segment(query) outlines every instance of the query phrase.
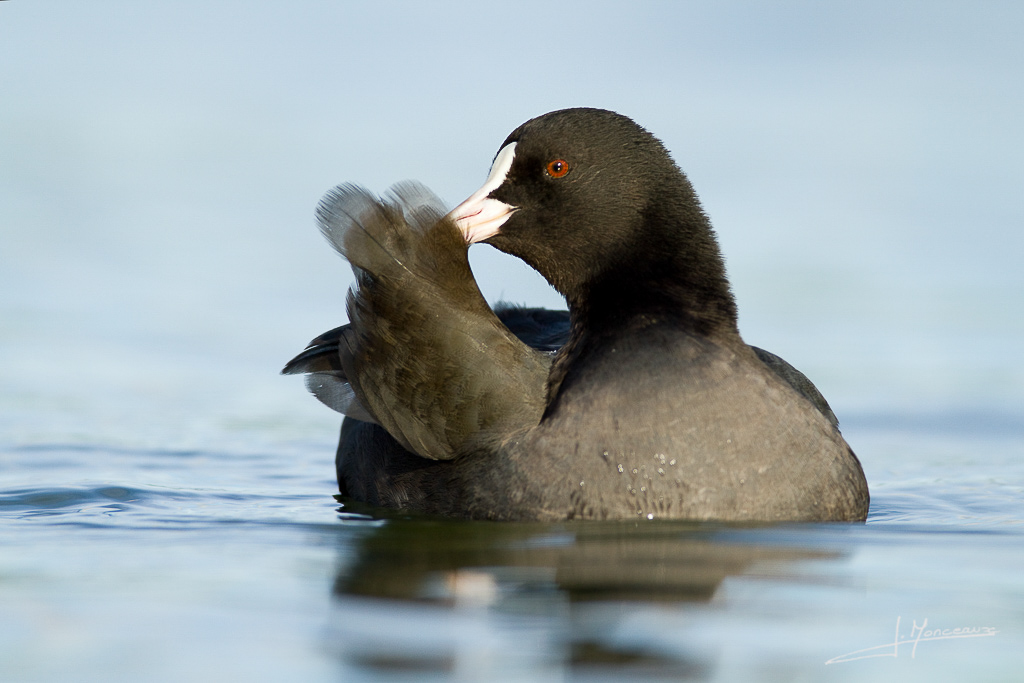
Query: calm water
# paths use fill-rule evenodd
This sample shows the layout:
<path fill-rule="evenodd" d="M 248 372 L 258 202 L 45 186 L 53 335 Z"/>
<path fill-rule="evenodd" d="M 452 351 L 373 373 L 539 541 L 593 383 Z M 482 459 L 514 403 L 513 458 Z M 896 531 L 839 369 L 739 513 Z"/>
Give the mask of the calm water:
<path fill-rule="evenodd" d="M 492 524 L 372 517 L 340 505 L 330 496 L 331 433 L 314 440 L 296 438 L 308 424 L 226 427 L 218 448 L 186 450 L 71 442 L 3 443 L 0 460 L 0 681 L 130 680 L 541 680 L 1018 680 L 1024 625 L 1023 430 L 1019 422 L 944 415 L 910 420 L 850 417 L 847 435 L 862 451 L 875 498 L 867 524 L 747 527 L 659 522 L 572 524 Z M 963 628 L 971 638 L 931 639 Z"/>
<path fill-rule="evenodd" d="M 482 3 L 238 3 L 38 2 L 0 1 L 0 681 L 558 681 L 562 680 L 853 681 L 1018 681 L 1024 649 L 1024 235 L 1022 97 L 1024 11 L 1018 3 L 620 3 L 525 3 L 521 13 Z M 312 208 L 329 186 L 353 180 L 380 192 L 398 179 L 417 178 L 454 204 L 479 186 L 500 141 L 525 119 L 563 106 L 603 106 L 631 116 L 662 138 L 693 182 L 720 236 L 747 340 L 780 354 L 809 375 L 828 397 L 866 470 L 874 501 L 864 525 L 736 527 L 674 523 L 517 525 L 378 519 L 334 501 L 333 453 L 339 420 L 277 370 L 313 336 L 343 322 L 348 272 L 313 227 Z M 474 267 L 487 299 L 553 306 L 560 300 L 523 266 L 474 247 Z"/>

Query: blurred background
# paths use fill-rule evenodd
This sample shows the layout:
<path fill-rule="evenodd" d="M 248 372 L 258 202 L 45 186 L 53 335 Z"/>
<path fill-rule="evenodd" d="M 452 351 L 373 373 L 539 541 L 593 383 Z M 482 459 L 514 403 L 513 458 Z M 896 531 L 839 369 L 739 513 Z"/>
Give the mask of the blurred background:
<path fill-rule="evenodd" d="M 661 138 L 694 184 L 721 238 L 747 341 L 778 352 L 817 381 L 844 421 L 862 413 L 1019 412 L 1024 398 L 1024 363 L 1017 349 L 1024 325 L 1022 92 L 1024 8 L 1013 2 L 703 3 L 320 3 L 43 3 L 14 0 L 0 5 L 0 379 L 7 429 L 30 441 L 40 431 L 103 431 L 141 423 L 162 444 L 228 416 L 275 421 L 282 411 L 299 412 L 326 429 L 336 418 L 303 393 L 299 381 L 275 376 L 281 365 L 315 335 L 344 321 L 344 295 L 351 273 L 315 230 L 311 211 L 332 185 L 352 180 L 380 193 L 399 179 L 420 179 L 453 205 L 477 188 L 503 138 L 520 122 L 550 110 L 578 105 L 612 109 L 630 116 Z M 561 298 L 522 264 L 483 245 L 472 250 L 477 276 L 487 299 L 559 307 Z M 47 411 L 45 425 L 9 418 L 31 404 Z"/>
<path fill-rule="evenodd" d="M 502 140 L 521 122 L 548 111 L 575 106 L 602 107 L 628 115 L 660 138 L 692 181 L 718 233 L 739 306 L 742 335 L 803 369 L 828 398 L 872 485 L 872 518 L 860 531 L 740 532 L 727 543 L 801 544 L 841 551 L 815 564 L 726 580 L 725 598 L 697 611 L 611 606 L 601 623 L 642 640 L 650 633 L 732 653 L 704 677 L 753 681 L 769 662 L 775 680 L 819 677 L 825 659 L 884 641 L 898 615 L 1003 629 L 988 650 L 941 648 L 949 656 L 901 669 L 829 668 L 838 680 L 939 680 L 947 674 L 976 675 L 979 660 L 1012 681 L 1023 636 L 1019 536 L 973 535 L 977 529 L 1019 532 L 1024 492 L 1024 229 L 1024 4 L 1012 1 L 704 2 L 175 2 L 0 1 L 0 515 L 0 678 L 7 680 L 179 680 L 200 677 L 325 680 L 366 674 L 328 633 L 362 628 L 367 642 L 421 642 L 443 618 L 474 659 L 478 637 L 504 652 L 546 659 L 592 622 L 555 612 L 531 646 L 496 613 L 411 612 L 395 622 L 375 602 L 345 602 L 346 569 L 375 556 L 360 544 L 377 528 L 336 513 L 333 460 L 339 417 L 307 395 L 300 380 L 277 373 L 312 337 L 342 323 L 351 272 L 314 227 L 313 208 L 329 187 L 350 180 L 382 193 L 396 180 L 419 179 L 453 206 L 479 187 Z M 561 298 L 525 265 L 486 246 L 474 246 L 470 259 L 487 300 L 562 307 Z M 403 539 L 388 567 L 416 566 L 415 550 Z M 549 584 L 530 605 L 559 605 Z M 487 574 L 522 609 L 520 592 Z M 391 522 L 384 527 L 401 540 L 409 528 Z"/>

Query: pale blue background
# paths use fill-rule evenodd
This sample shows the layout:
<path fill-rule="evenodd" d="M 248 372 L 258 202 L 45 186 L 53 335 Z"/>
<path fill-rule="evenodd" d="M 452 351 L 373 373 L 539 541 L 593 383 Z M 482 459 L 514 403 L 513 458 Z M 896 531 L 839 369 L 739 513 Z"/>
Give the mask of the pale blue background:
<path fill-rule="evenodd" d="M 310 218 L 317 199 L 334 183 L 353 180 L 380 192 L 399 179 L 418 178 L 453 205 L 478 187 L 504 135 L 525 119 L 553 109 L 581 105 L 610 108 L 631 116 L 661 137 L 693 181 L 721 237 L 747 338 L 788 358 L 820 382 L 839 413 L 1001 407 L 1019 414 L 1024 396 L 1024 363 L 1017 351 L 1024 326 L 1024 243 L 1023 8 L 1017 3 L 411 3 L 52 3 L 15 0 L 0 6 L 0 382 L 28 394 L 82 400 L 101 417 L 107 403 L 95 392 L 134 393 L 143 402 L 122 407 L 134 418 L 150 392 L 205 404 L 197 416 L 184 405 L 173 429 L 217 410 L 249 411 L 240 394 L 264 393 L 265 410 L 295 409 L 332 419 L 274 371 L 311 337 L 342 321 L 348 269 L 322 241 Z M 557 307 L 560 298 L 518 263 L 480 246 L 472 251 L 486 297 Z"/>

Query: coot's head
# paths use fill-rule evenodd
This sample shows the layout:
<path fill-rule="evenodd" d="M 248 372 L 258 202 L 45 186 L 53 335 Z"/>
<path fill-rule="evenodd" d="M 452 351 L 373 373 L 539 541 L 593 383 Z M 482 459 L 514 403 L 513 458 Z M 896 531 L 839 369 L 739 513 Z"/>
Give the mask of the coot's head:
<path fill-rule="evenodd" d="M 629 118 L 606 110 L 579 108 L 553 112 L 528 121 L 512 132 L 501 146 L 484 185 L 451 213 L 468 242 L 484 241 L 529 263 L 568 299 L 571 306 L 593 296 L 595 287 L 647 282 L 650 288 L 661 288 L 669 281 L 701 287 L 713 280 L 730 300 L 722 262 L 710 225 L 688 180 L 675 164 L 659 140 Z"/>

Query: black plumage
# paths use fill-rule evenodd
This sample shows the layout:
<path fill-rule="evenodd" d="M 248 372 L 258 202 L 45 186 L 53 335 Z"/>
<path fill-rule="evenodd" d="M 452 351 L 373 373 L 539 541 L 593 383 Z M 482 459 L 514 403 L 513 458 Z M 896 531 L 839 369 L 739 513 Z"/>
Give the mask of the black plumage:
<path fill-rule="evenodd" d="M 691 186 L 658 140 L 626 117 L 597 109 L 572 109 L 547 114 L 524 124 L 505 139 L 485 186 L 445 218 L 438 202 L 419 186 L 403 185 L 383 202 L 350 185 L 328 193 L 317 212 L 322 230 L 353 266 L 358 282 L 348 301 L 351 324 L 322 336 L 287 366 L 285 372 L 312 372 L 310 386 L 321 400 L 348 413 L 337 455 L 341 492 L 370 503 L 437 514 L 496 519 L 534 519 L 660 517 L 732 520 L 862 520 L 867 514 L 868 490 L 860 465 L 838 431 L 834 415 L 813 384 L 780 357 L 746 345 L 738 334 L 735 305 L 715 236 Z M 467 241 L 485 240 L 531 264 L 567 298 L 569 313 L 512 308 L 493 313 L 478 292 L 467 262 Z"/>

